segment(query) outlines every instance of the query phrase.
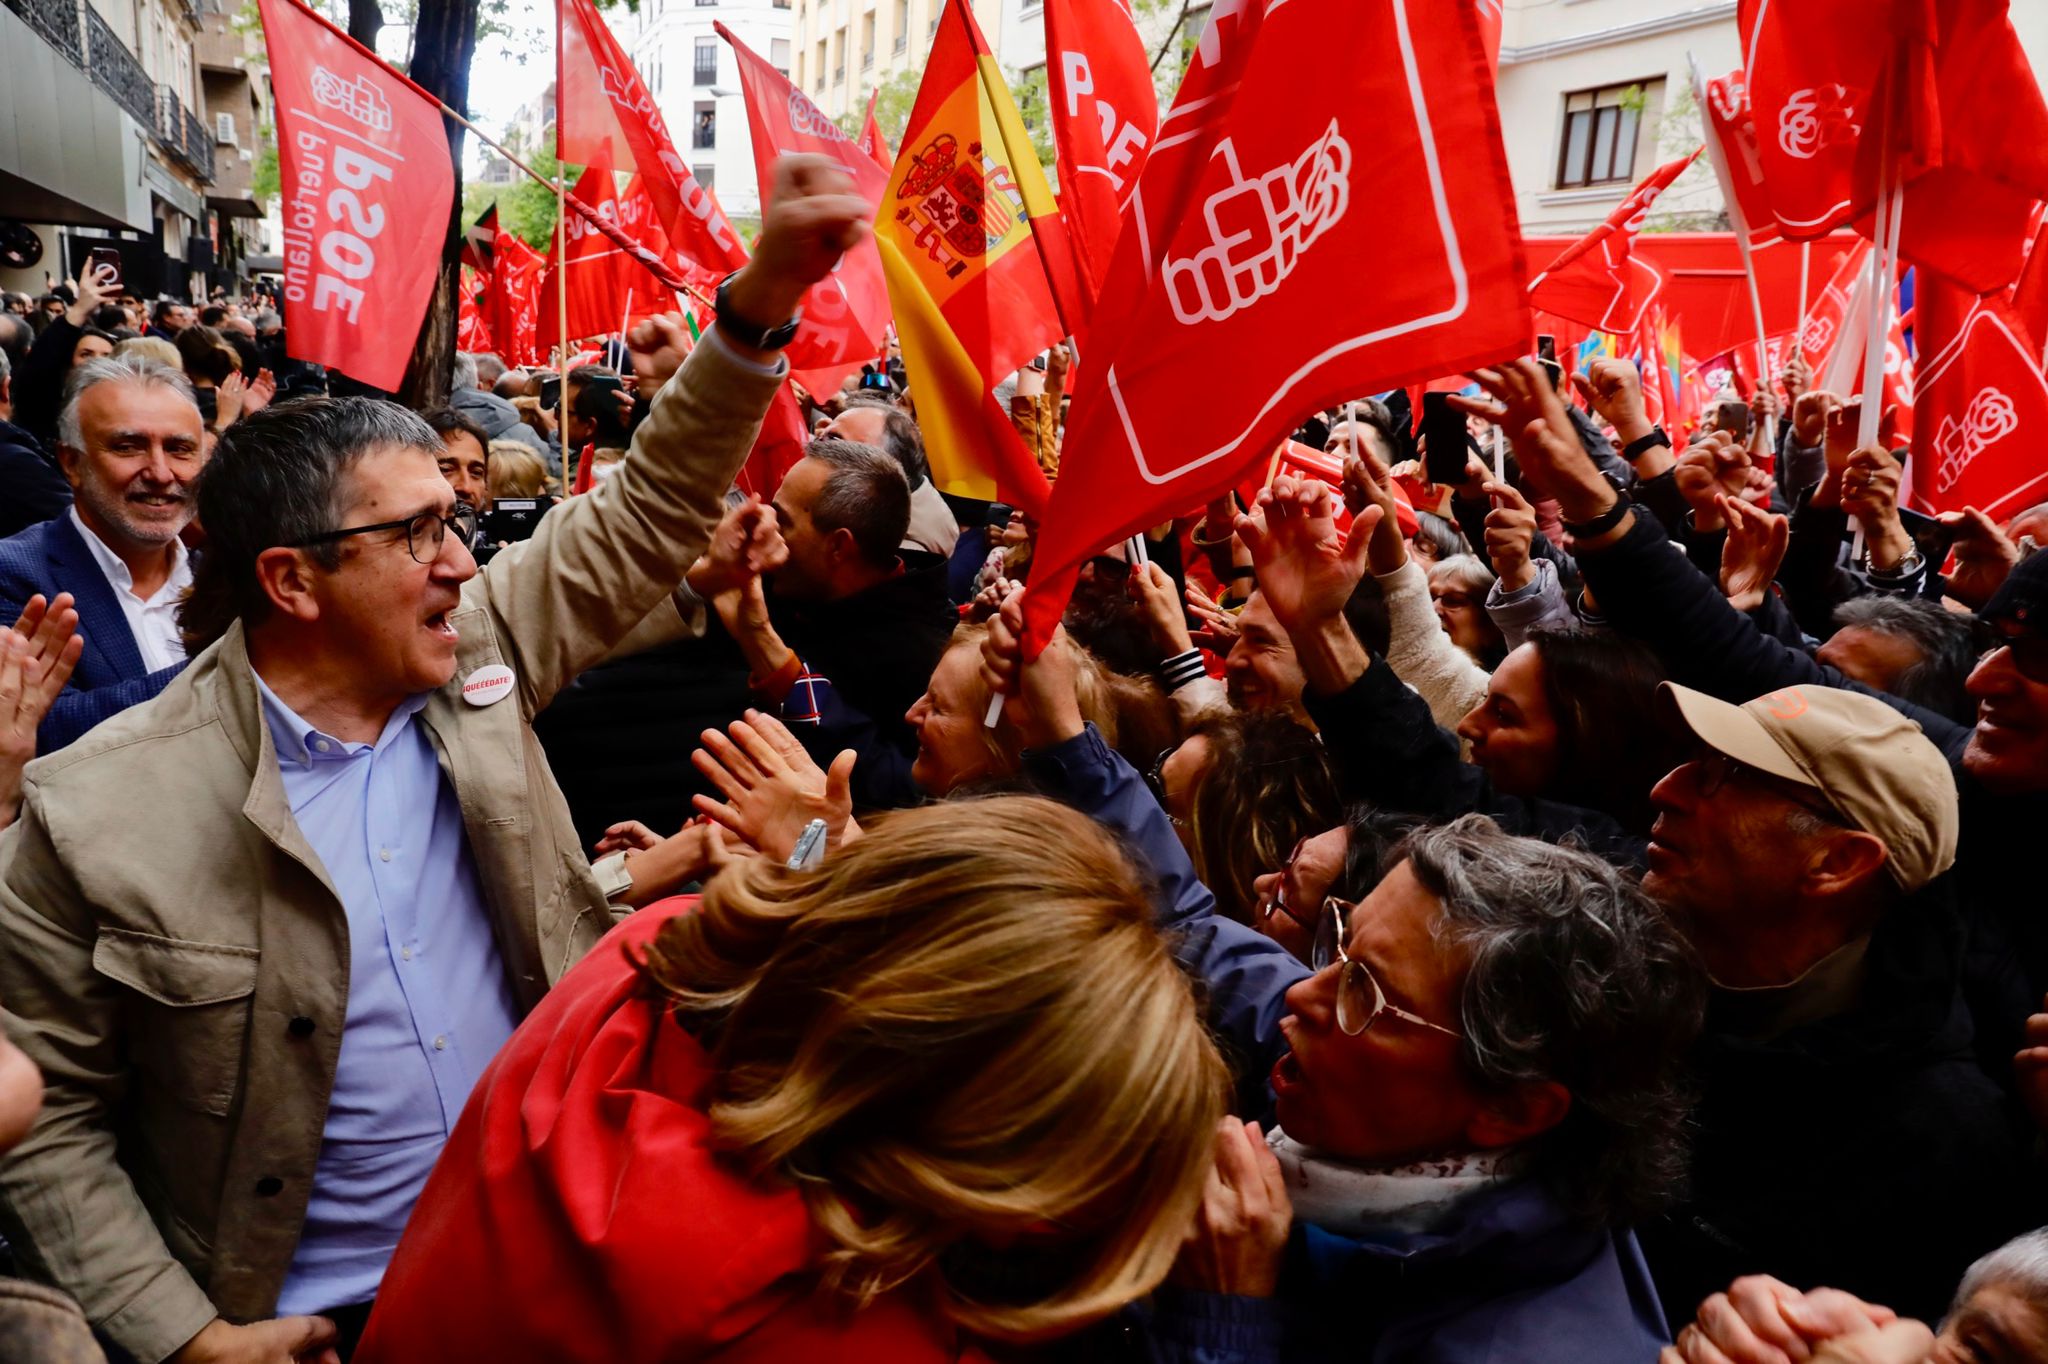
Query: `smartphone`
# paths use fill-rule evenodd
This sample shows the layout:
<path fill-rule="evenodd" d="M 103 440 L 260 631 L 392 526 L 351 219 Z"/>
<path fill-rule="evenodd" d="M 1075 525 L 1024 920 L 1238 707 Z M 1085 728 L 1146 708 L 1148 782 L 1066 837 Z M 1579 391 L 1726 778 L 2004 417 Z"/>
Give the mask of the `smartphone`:
<path fill-rule="evenodd" d="M 623 379 L 599 374 L 581 381 L 576 399 L 575 415 L 588 418 L 618 420 L 618 409 L 614 395 L 624 391 Z"/>
<path fill-rule="evenodd" d="M 546 498 L 499 498 L 494 500 L 491 510 L 481 518 L 479 539 L 494 546 L 501 542 L 519 542 L 529 538 L 542 515 L 548 510 L 550 503 Z"/>
<path fill-rule="evenodd" d="M 1426 442 L 1425 472 L 1429 481 L 1442 487 L 1463 482 L 1468 452 L 1466 423 L 1463 415 L 1449 404 L 1449 394 L 1437 392 L 1425 393 L 1421 434 Z"/>
<path fill-rule="evenodd" d="M 543 379 L 539 398 L 540 406 L 545 409 L 557 409 L 560 401 L 561 379 L 560 374 L 552 374 Z"/>
<path fill-rule="evenodd" d="M 96 247 L 91 249 L 88 255 L 88 270 L 105 266 L 113 269 L 113 277 L 102 285 L 102 290 L 117 290 L 122 286 L 121 273 L 121 258 L 117 249 L 110 247 Z"/>
<path fill-rule="evenodd" d="M 1539 359 L 1553 363 L 1557 363 L 1557 354 L 1555 336 L 1550 334 L 1538 334 L 1537 339 L 1537 355 Z"/>

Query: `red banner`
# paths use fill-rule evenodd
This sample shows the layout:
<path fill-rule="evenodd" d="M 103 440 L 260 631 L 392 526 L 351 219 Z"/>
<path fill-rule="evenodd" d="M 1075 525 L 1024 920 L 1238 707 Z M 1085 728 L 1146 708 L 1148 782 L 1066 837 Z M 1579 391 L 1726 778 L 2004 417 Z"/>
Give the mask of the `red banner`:
<path fill-rule="evenodd" d="M 1755 124 L 1743 73 L 1739 70 L 1705 83 L 1703 109 L 1706 134 L 1717 153 L 1716 167 L 1723 189 L 1755 246 L 1777 240 L 1781 235 L 1763 183 L 1763 171 Z"/>
<path fill-rule="evenodd" d="M 1912 465 L 1911 505 L 1925 512 L 1953 511 L 1972 505 L 1999 521 L 2040 500 L 2048 490 L 2048 463 L 2040 454 L 2048 438 L 2048 392 L 2028 333 L 2000 299 L 1977 299 L 1937 281 L 1922 281 L 1916 303 L 1923 357 Z"/>
<path fill-rule="evenodd" d="M 876 105 L 879 93 L 878 89 L 871 93 L 860 135 L 856 141 L 860 150 L 876 162 L 886 179 L 893 167 L 894 156 L 876 118 Z"/>
<path fill-rule="evenodd" d="M 283 288 L 286 329 L 291 357 L 325 365 L 379 389 L 397 390 L 438 277 L 455 191 L 445 123 L 435 103 L 297 0 L 258 0 L 270 61 L 283 193 Z"/>
<path fill-rule="evenodd" d="M 479 305 L 488 278 L 482 273 L 465 266 L 462 272 L 458 307 L 457 350 L 477 354 L 494 351 L 494 346 Z"/>
<path fill-rule="evenodd" d="M 1050 110 L 1061 179 L 1059 198 L 1081 285 L 1083 319 L 1068 319 L 1078 327 L 1089 314 L 1113 258 L 1131 197 L 1157 131 L 1158 111 L 1148 55 L 1127 0 L 1045 0 L 1044 11 Z"/>
<path fill-rule="evenodd" d="M 738 268 L 746 261 L 746 251 L 712 194 L 696 181 L 676 152 L 659 110 L 633 65 L 588 0 L 561 0 L 558 64 L 558 156 L 565 162 L 581 165 L 603 164 L 641 176 L 672 249 L 718 277 Z"/>
<path fill-rule="evenodd" d="M 1197 505 L 1232 485 L 1308 415 L 1356 396 L 1521 354 L 1532 334 L 1519 232 L 1488 66 L 1474 10 L 1425 0 L 1349 0 L 1343 4 L 1219 8 L 1210 19 L 1133 198 L 1132 218 L 1098 302 L 1088 381 L 1077 398 L 1031 582 L 1033 635 L 1043 641 L 1058 618 L 1071 569 L 1096 549 Z M 1378 54 L 1312 100 L 1301 98 L 1303 76 L 1331 52 Z M 1222 363 L 1230 376 L 1188 401 L 1188 375 L 1216 373 Z M 1372 287 L 1360 288 L 1359 262 L 1372 261 Z"/>
<path fill-rule="evenodd" d="M 1640 329 L 1642 317 L 1663 286 L 1663 275 L 1650 264 L 1634 257 L 1633 245 L 1655 200 L 1693 161 L 1698 152 L 1663 165 L 1637 186 L 1601 225 L 1552 261 L 1529 285 L 1529 301 L 1535 307 L 1601 331 L 1632 334 Z"/>
<path fill-rule="evenodd" d="M 763 209 L 770 202 L 776 158 L 787 153 L 817 154 L 839 163 L 871 205 L 880 208 L 889 173 L 854 143 L 775 67 L 748 48 L 721 23 L 713 26 L 732 48 L 738 61 Z M 890 304 L 877 249 L 871 237 L 845 256 L 829 276 L 806 293 L 802 323 L 791 347 L 792 365 L 805 370 L 864 362 L 877 354 L 890 319 Z"/>
<path fill-rule="evenodd" d="M 496 238 L 493 269 L 489 277 L 483 309 L 484 320 L 500 356 L 508 365 L 522 366 L 544 363 L 545 359 L 536 341 L 544 258 L 511 233 L 502 231 Z"/>
<path fill-rule="evenodd" d="M 634 319 L 677 309 L 676 295 L 595 224 L 602 222 L 626 234 L 624 203 L 618 195 L 613 171 L 595 165 L 583 173 L 571 193 L 591 210 L 592 218 L 572 213 L 565 221 L 567 254 L 566 295 L 569 340 L 610 336 Z M 538 342 L 544 350 L 560 341 L 559 263 L 550 255 L 542 284 Z M 642 231 L 658 232 L 650 218 L 637 223 Z M 659 254 L 659 239 L 648 248 Z M 645 209 L 644 195 L 636 207 Z"/>
<path fill-rule="evenodd" d="M 1826 367 L 1829 356 L 1844 333 L 1858 331 L 1864 323 L 1850 320 L 1849 307 L 1857 292 L 1857 281 L 1867 273 L 1869 254 L 1873 248 L 1869 242 L 1861 242 L 1843 255 L 1822 291 L 1809 308 L 1805 330 L 1800 338 L 1801 354 L 1816 382 Z"/>
<path fill-rule="evenodd" d="M 1503 20 L 1502 0 L 1474 0 L 1475 8 L 1489 67 L 1497 72 L 1502 44 Z"/>

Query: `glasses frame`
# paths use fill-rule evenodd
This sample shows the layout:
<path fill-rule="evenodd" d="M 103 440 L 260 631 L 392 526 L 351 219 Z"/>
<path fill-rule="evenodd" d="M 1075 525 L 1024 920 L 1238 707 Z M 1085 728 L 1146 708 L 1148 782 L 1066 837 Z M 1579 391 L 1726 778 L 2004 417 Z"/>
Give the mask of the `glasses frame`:
<path fill-rule="evenodd" d="M 455 531 L 465 548 L 472 546 L 480 518 L 476 509 L 466 503 L 458 503 L 446 516 L 434 511 L 422 512 L 408 518 L 330 531 L 291 542 L 287 547 L 309 547 L 360 535 L 397 530 L 405 530 L 408 553 L 419 564 L 430 565 L 438 560 L 449 531 Z M 439 526 L 439 536 L 434 541 L 430 552 L 424 558 L 418 550 L 419 534 L 433 534 L 425 529 L 429 523 Z"/>
<path fill-rule="evenodd" d="M 1463 1041 L 1463 1034 L 1391 1003 L 1376 978 L 1363 962 L 1349 957 L 1344 945 L 1347 935 L 1344 917 L 1357 906 L 1333 896 L 1324 899 L 1311 952 L 1311 968 L 1318 972 L 1335 967 L 1340 969 L 1336 1015 L 1339 1028 L 1346 1036 L 1358 1036 L 1371 1030 L 1382 1017 L 1391 1016 L 1407 1024 Z M 1357 1011 L 1365 1009 L 1362 1019 Z"/>
<path fill-rule="evenodd" d="M 1259 916 L 1261 925 L 1269 922 L 1276 911 L 1282 914 L 1300 929 L 1313 935 L 1315 931 L 1315 925 L 1302 919 L 1286 902 L 1286 880 L 1307 838 L 1299 840 L 1279 869 L 1273 894 L 1261 900 L 1255 909 Z"/>
<path fill-rule="evenodd" d="M 1145 776 L 1146 782 L 1158 805 L 1173 827 L 1185 828 L 1188 822 L 1172 812 L 1164 782 L 1163 769 L 1165 763 L 1178 749 L 1178 744 L 1162 749 Z"/>
<path fill-rule="evenodd" d="M 1711 750 L 1694 760 L 1701 771 L 1697 781 L 1701 798 L 1711 798 L 1732 781 L 1748 779 L 1831 824 L 1844 824 L 1843 816 L 1822 800 L 1807 799 L 1795 793 L 1794 784 L 1753 767 L 1716 750 Z"/>

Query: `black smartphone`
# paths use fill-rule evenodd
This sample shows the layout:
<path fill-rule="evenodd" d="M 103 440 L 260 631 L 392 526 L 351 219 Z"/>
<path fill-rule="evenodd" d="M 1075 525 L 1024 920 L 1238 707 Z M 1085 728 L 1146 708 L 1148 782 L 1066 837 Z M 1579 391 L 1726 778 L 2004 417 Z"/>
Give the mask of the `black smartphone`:
<path fill-rule="evenodd" d="M 1537 358 L 1548 375 L 1555 390 L 1562 391 L 1564 384 L 1564 370 L 1558 359 L 1555 337 L 1549 334 L 1539 334 L 1537 338 Z"/>
<path fill-rule="evenodd" d="M 559 374 L 551 374 L 543 379 L 539 399 L 540 406 L 545 409 L 556 409 L 560 403 L 561 378 Z"/>
<path fill-rule="evenodd" d="M 1425 472 L 1430 482 L 1441 486 L 1454 485 L 1463 482 L 1468 452 L 1466 423 L 1463 415 L 1449 404 L 1449 394 L 1428 391 L 1424 396 L 1423 420 L 1420 434 L 1425 441 Z"/>
<path fill-rule="evenodd" d="M 111 247 L 95 247 L 88 252 L 88 270 L 111 266 L 114 272 L 112 278 L 102 284 L 102 291 L 117 290 L 121 287 L 121 258 L 118 250 Z"/>
<path fill-rule="evenodd" d="M 501 542 L 519 542 L 529 538 L 542 515 L 549 509 L 550 501 L 544 498 L 499 498 L 494 500 L 491 510 L 482 517 L 480 525 L 480 540 L 494 546 Z"/>
<path fill-rule="evenodd" d="M 624 391 L 623 379 L 606 375 L 597 375 L 580 381 L 575 406 L 575 415 L 595 419 L 618 420 L 618 408 L 614 395 Z"/>

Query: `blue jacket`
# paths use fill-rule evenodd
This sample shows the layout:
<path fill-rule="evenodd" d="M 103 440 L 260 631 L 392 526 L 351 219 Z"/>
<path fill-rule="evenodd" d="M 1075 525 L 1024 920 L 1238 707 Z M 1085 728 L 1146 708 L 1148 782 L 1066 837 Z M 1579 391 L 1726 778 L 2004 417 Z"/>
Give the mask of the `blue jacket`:
<path fill-rule="evenodd" d="M 68 515 L 60 515 L 0 541 L 0 628 L 11 625 L 34 594 L 53 599 L 60 591 L 73 593 L 85 646 L 72 678 L 38 731 L 38 752 L 46 755 L 69 744 L 99 722 L 158 694 L 185 664 L 148 672 L 115 592 Z"/>
<path fill-rule="evenodd" d="M 1634 1235 L 1589 1227 L 1570 1218 L 1537 1183 L 1513 1182 L 1474 1196 L 1447 1226 L 1431 1234 L 1394 1233 L 1362 1240 L 1298 1225 L 1288 1247 L 1279 1296 L 1267 1300 L 1164 1289 L 1133 1321 L 1142 1321 L 1146 1358 L 1156 1364 L 1392 1364 L 1649 1364 L 1671 1336 Z"/>

